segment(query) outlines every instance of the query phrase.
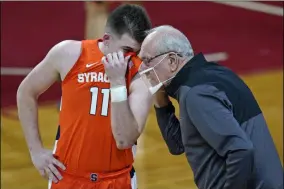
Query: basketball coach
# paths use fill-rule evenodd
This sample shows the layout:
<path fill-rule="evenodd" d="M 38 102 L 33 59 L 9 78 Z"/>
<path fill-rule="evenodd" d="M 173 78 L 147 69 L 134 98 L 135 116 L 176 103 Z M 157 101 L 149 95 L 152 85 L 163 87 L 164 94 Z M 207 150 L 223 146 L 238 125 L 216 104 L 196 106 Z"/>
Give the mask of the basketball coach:
<path fill-rule="evenodd" d="M 202 53 L 194 55 L 190 42 L 180 31 L 170 26 L 161 26 L 151 30 L 143 43 L 139 55 L 143 62 L 139 70 L 141 77 L 145 82 L 151 93 L 155 95 L 155 107 L 158 124 L 164 139 L 171 153 L 175 155 L 184 153 L 193 171 L 195 182 L 199 189 L 283 189 L 283 169 L 267 125 L 261 110 L 250 89 L 238 76 L 229 69 L 213 62 L 207 62 Z M 176 119 L 174 107 L 167 96 L 170 96 L 178 101 L 180 112 L 180 119 Z"/>

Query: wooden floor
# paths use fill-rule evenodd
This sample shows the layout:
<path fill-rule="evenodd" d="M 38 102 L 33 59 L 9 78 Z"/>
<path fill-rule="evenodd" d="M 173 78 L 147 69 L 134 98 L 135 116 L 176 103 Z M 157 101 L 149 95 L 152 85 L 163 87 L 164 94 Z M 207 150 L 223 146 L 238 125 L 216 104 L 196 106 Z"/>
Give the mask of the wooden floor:
<path fill-rule="evenodd" d="M 159 132 L 156 122 L 153 110 L 151 110 L 150 114 L 144 134 L 139 140 L 139 147 L 137 157 L 135 163 L 139 180 L 139 189 L 196 189 L 193 180 L 193 176 L 189 166 L 186 161 L 184 155 L 177 156 L 173 156 L 169 154 Z M 43 189 L 47 188 L 47 182 L 41 178 L 31 163 L 28 152 L 19 123 L 14 117 L 16 116 L 16 109 L 5 110 L 5 113 L 1 109 L 1 173 L 2 189 Z M 253 91 L 263 111 L 268 123 L 282 161 L 283 153 L 283 73 L 278 71 L 270 73 L 243 77 Z M 58 116 L 56 104 L 51 105 L 41 106 L 39 114 L 40 129 L 44 143 L 48 148 L 52 148 L 56 130 Z"/>

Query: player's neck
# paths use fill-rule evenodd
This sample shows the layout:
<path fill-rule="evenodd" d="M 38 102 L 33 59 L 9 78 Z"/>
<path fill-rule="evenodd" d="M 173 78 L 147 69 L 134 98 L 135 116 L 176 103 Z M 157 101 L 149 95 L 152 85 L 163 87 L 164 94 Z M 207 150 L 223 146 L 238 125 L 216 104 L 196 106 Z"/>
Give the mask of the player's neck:
<path fill-rule="evenodd" d="M 98 44 L 98 46 L 101 52 L 105 55 L 106 54 L 105 51 L 105 46 L 103 42 L 99 41 Z"/>

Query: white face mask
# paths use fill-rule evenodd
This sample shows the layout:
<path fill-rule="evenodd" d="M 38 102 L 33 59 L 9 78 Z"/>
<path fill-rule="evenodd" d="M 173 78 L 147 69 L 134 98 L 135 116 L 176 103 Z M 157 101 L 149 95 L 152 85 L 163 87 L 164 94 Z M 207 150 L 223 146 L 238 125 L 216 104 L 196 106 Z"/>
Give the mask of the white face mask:
<path fill-rule="evenodd" d="M 165 83 L 175 77 L 175 76 L 172 77 L 164 81 L 161 81 L 158 76 L 154 68 L 160 64 L 168 55 L 166 55 L 153 67 L 147 69 L 143 71 L 139 72 L 140 75 L 152 95 L 156 93 Z M 152 74 L 154 74 L 157 80 L 157 81 L 155 81 L 148 77 L 147 75 L 151 74 L 151 72 L 153 72 Z M 158 81 L 158 83 L 156 82 Z"/>
<path fill-rule="evenodd" d="M 157 85 L 153 87 L 149 87 L 149 90 L 152 95 L 154 95 L 163 85 L 163 83 L 161 83 L 157 84 Z"/>

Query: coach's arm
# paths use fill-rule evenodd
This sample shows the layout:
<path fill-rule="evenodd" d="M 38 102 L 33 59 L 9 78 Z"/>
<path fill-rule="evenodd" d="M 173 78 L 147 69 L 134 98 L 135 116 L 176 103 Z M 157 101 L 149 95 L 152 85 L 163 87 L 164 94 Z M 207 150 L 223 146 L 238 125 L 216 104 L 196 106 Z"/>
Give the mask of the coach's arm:
<path fill-rule="evenodd" d="M 138 73 L 133 79 L 131 83 L 129 91 L 131 93 L 126 101 L 118 102 L 111 102 L 111 115 L 113 135 L 116 140 L 117 146 L 120 149 L 126 149 L 131 147 L 136 142 L 143 130 L 146 122 L 148 113 L 152 102 L 152 98 L 148 90 Z"/>
<path fill-rule="evenodd" d="M 188 116 L 200 134 L 217 153 L 221 157 L 225 159 L 226 163 L 226 181 L 223 189 L 246 189 L 247 181 L 252 175 L 254 159 L 253 157 L 254 153 L 253 145 L 252 143 L 235 118 L 234 118 L 232 105 L 225 93 L 212 86 L 196 86 L 189 91 L 186 98 L 186 105 Z"/>
<path fill-rule="evenodd" d="M 154 96 L 154 105 L 158 124 L 163 137 L 167 145 L 169 150 L 172 155 L 179 155 L 183 153 L 184 151 L 184 147 L 182 141 L 180 125 L 180 123 L 178 119 L 175 115 L 175 109 L 170 100 L 164 89 L 160 89 Z"/>

